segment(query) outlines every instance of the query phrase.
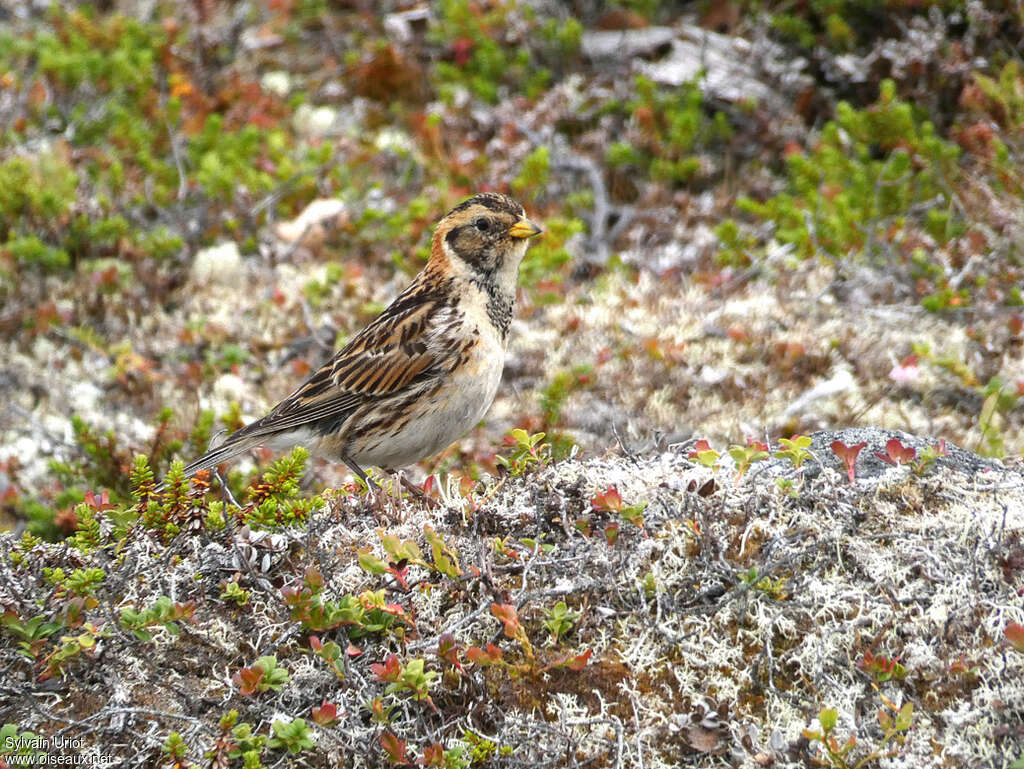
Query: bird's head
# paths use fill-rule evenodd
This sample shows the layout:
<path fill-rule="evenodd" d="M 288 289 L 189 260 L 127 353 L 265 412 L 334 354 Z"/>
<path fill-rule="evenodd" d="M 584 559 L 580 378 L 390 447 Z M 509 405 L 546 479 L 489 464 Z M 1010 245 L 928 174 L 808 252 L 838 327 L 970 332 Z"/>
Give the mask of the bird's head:
<path fill-rule="evenodd" d="M 525 255 L 529 239 L 543 231 L 526 217 L 523 207 L 510 197 L 496 193 L 481 193 L 471 197 L 454 208 L 441 220 L 434 234 L 431 258 L 446 261 L 454 275 L 513 293 L 519 266 Z"/>

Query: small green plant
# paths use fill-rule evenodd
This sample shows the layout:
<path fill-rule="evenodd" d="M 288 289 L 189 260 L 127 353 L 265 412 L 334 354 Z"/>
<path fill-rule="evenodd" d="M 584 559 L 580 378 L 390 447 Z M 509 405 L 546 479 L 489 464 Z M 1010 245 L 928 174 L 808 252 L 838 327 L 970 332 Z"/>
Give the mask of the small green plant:
<path fill-rule="evenodd" d="M 519 270 L 519 284 L 530 290 L 539 304 L 549 304 L 563 299 L 563 293 L 557 290 L 566 277 L 573 258 L 567 244 L 574 237 L 585 231 L 585 223 L 577 217 L 553 216 L 543 220 L 540 225 L 544 233 L 530 249 Z M 536 290 L 542 282 L 553 289 L 555 293 L 541 294 Z"/>
<path fill-rule="evenodd" d="M 647 506 L 646 502 L 630 505 L 626 505 L 616 487 L 612 485 L 604 492 L 597 495 L 590 500 L 592 508 L 596 511 L 616 512 L 627 522 L 639 528 L 643 527 L 644 521 L 643 512 Z"/>
<path fill-rule="evenodd" d="M 552 643 L 556 642 L 571 629 L 574 623 L 578 619 L 579 614 L 568 609 L 567 604 L 563 601 L 559 601 L 548 612 L 543 624 L 551 635 L 550 639 Z"/>
<path fill-rule="evenodd" d="M 46 644 L 46 640 L 61 630 L 63 626 L 59 623 L 47 620 L 44 615 L 38 615 L 23 622 L 12 610 L 0 615 L 0 626 L 16 639 L 21 654 L 31 659 L 35 660 Z"/>
<path fill-rule="evenodd" d="M 297 718 L 290 721 L 286 721 L 282 719 L 277 719 L 272 722 L 271 727 L 273 734 L 266 743 L 268 747 L 274 749 L 285 749 L 292 754 L 299 754 L 302 750 L 314 747 L 314 742 L 311 736 L 310 730 L 305 720 L 301 718 Z"/>
<path fill-rule="evenodd" d="M 512 182 L 512 187 L 518 195 L 528 194 L 534 198 L 545 189 L 548 182 L 550 171 L 550 151 L 547 147 L 542 145 L 534 149 L 523 161 L 520 172 Z"/>
<path fill-rule="evenodd" d="M 242 759 L 244 769 L 262 769 L 263 765 L 261 759 L 263 749 L 267 742 L 267 737 L 253 733 L 252 726 L 247 722 L 238 723 L 239 714 L 237 710 L 232 710 L 221 717 L 219 724 L 221 732 L 212 749 L 204 755 L 211 760 L 212 765 L 217 766 L 227 765 L 230 759 Z"/>
<path fill-rule="evenodd" d="M 550 426 L 557 425 L 561 420 L 561 412 L 568 397 L 572 393 L 588 385 L 591 381 L 592 366 L 585 364 L 578 364 L 571 369 L 558 372 L 540 394 L 540 403 L 545 423 Z"/>
<path fill-rule="evenodd" d="M 835 709 L 823 708 L 818 715 L 819 729 L 804 729 L 803 736 L 810 741 L 820 743 L 820 749 L 829 766 L 839 769 L 860 769 L 881 758 L 889 758 L 898 754 L 913 721 L 913 704 L 909 702 L 899 708 L 886 701 L 886 707 L 878 709 L 878 719 L 883 735 L 881 744 L 853 764 L 851 755 L 857 743 L 856 738 L 851 734 L 845 742 L 841 742 L 833 735 L 839 715 Z M 890 743 L 895 743 L 896 747 L 886 749 Z"/>
<path fill-rule="evenodd" d="M 934 310 L 970 303 L 970 289 L 950 285 L 946 271 L 932 267 L 926 254 L 900 251 L 926 232 L 942 244 L 966 232 L 962 213 L 951 202 L 958 173 L 959 146 L 938 136 L 933 125 L 922 118 L 914 106 L 897 98 L 895 82 L 884 80 L 876 103 L 861 111 L 842 101 L 836 108 L 836 118 L 825 125 L 818 142 L 806 152 L 792 151 L 787 157 L 788 188 L 783 192 L 761 203 L 741 196 L 736 207 L 775 225 L 774 239 L 792 245 L 798 258 L 817 258 L 833 262 L 870 260 L 881 265 L 903 257 L 907 276 L 915 282 L 915 290 L 932 288 L 934 292 L 922 300 L 926 308 Z M 736 244 L 724 238 L 724 259 L 735 257 Z"/>
<path fill-rule="evenodd" d="M 779 490 L 787 497 L 794 499 L 799 497 L 799 490 L 797 482 L 792 479 L 782 478 L 777 478 L 775 482 Z"/>
<path fill-rule="evenodd" d="M 715 259 L 723 266 L 744 267 L 749 266 L 752 260 L 751 255 L 756 245 L 756 238 L 742 229 L 737 221 L 727 217 L 715 227 L 714 233 L 719 243 L 719 249 Z"/>
<path fill-rule="evenodd" d="M 423 748 L 422 756 L 417 760 L 423 767 L 434 767 L 446 769 L 468 769 L 471 765 L 471 760 L 462 746 L 455 746 L 447 750 L 439 743 L 434 743 Z"/>
<path fill-rule="evenodd" d="M 785 584 L 787 579 L 784 576 L 774 580 L 767 576 L 760 576 L 757 567 L 752 567 L 747 571 L 740 574 L 740 578 L 743 583 L 749 585 L 754 589 L 763 593 L 774 600 L 782 600 L 788 597 Z"/>
<path fill-rule="evenodd" d="M 84 655 L 92 653 L 95 648 L 96 641 L 104 635 L 96 626 L 90 623 L 85 623 L 81 626 L 83 632 L 76 636 L 62 636 L 60 646 L 43 660 L 45 668 L 40 678 L 45 679 L 64 674 L 68 663 Z"/>
<path fill-rule="evenodd" d="M 71 575 L 66 575 L 62 568 L 50 568 L 44 567 L 43 571 L 44 579 L 50 584 L 58 587 L 58 592 L 61 596 L 69 594 L 74 596 L 91 597 L 95 595 L 95 591 L 101 586 L 106 576 L 104 570 L 99 568 L 75 569 Z"/>
<path fill-rule="evenodd" d="M 310 648 L 314 654 L 324 661 L 340 681 L 345 679 L 345 674 L 342 665 L 338 663 L 342 660 L 342 650 L 338 643 L 330 641 L 324 644 L 317 635 L 310 635 L 309 640 Z"/>
<path fill-rule="evenodd" d="M 717 471 L 718 467 L 717 463 L 721 454 L 712 448 L 707 440 L 701 439 L 696 442 L 692 451 L 688 453 L 687 458 L 695 461 L 700 465 Z"/>
<path fill-rule="evenodd" d="M 636 75 L 633 91 L 637 95 L 625 106 L 630 119 L 626 134 L 629 140 L 613 143 L 606 152 L 606 162 L 613 167 L 634 167 L 658 182 L 686 183 L 701 172 L 701 162 L 691 154 L 697 149 L 726 141 L 733 135 L 725 113 L 717 112 L 709 118 L 706 114 L 700 84 L 693 82 L 674 88 L 662 88 L 645 75 Z"/>
<path fill-rule="evenodd" d="M 38 759 L 45 759 L 46 755 L 45 747 L 47 742 L 46 738 L 29 731 L 20 731 L 17 725 L 13 723 L 4 723 L 0 728 L 0 761 L 7 759 L 22 758 L 31 759 L 25 765 L 36 765 Z M 16 766 L 21 764 L 11 760 L 10 765 Z"/>
<path fill-rule="evenodd" d="M 658 586 L 656 577 L 652 572 L 648 572 L 640 579 L 640 585 L 647 597 L 653 597 L 657 594 Z"/>
<path fill-rule="evenodd" d="M 275 691 L 280 691 L 284 684 L 289 681 L 289 673 L 283 668 L 278 666 L 276 655 L 261 656 L 252 667 L 239 669 L 232 677 L 232 681 L 239 686 L 241 695 L 246 696 L 271 689 Z"/>
<path fill-rule="evenodd" d="M 748 440 L 747 446 L 734 445 L 729 448 L 728 453 L 733 460 L 736 466 L 736 482 L 747 472 L 753 463 L 765 460 L 770 456 L 768 445 L 755 440 Z"/>
<path fill-rule="evenodd" d="M 904 666 L 899 661 L 899 656 L 891 658 L 884 655 L 875 655 L 868 649 L 856 666 L 869 674 L 875 681 L 879 683 L 894 679 L 900 680 L 905 677 L 906 673 Z"/>
<path fill-rule="evenodd" d="M 533 551 L 538 551 L 549 555 L 558 547 L 552 543 L 543 542 L 545 535 L 543 531 L 538 538 L 526 537 L 520 537 L 519 543 Z"/>
<path fill-rule="evenodd" d="M 323 578 L 319 571 L 312 567 L 306 570 L 302 584 L 283 588 L 281 592 L 286 606 L 290 609 L 292 619 L 301 622 L 304 630 L 326 630 L 342 624 L 360 624 L 364 612 L 362 606 L 354 596 L 346 595 L 338 602 L 325 601 L 323 597 Z"/>
<path fill-rule="evenodd" d="M 152 641 L 153 636 L 146 628 L 161 626 L 171 635 L 176 635 L 180 632 L 179 621 L 185 619 L 191 619 L 195 610 L 195 601 L 190 601 L 184 604 L 172 601 L 168 596 L 160 596 L 153 605 L 140 612 L 130 608 L 123 609 L 121 615 L 121 623 L 126 629 L 131 630 L 140 641 L 147 642 Z"/>
<path fill-rule="evenodd" d="M 804 436 L 796 435 L 788 439 L 782 438 L 779 442 L 782 447 L 773 454 L 774 457 L 787 460 L 791 462 L 795 468 L 799 470 L 804 462 L 812 456 L 808 449 L 812 442 L 811 436 Z"/>
<path fill-rule="evenodd" d="M 162 752 L 175 761 L 177 765 L 185 765 L 185 762 L 182 761 L 185 757 L 187 746 L 184 740 L 178 732 L 171 732 L 165 740 L 162 748 Z"/>
<path fill-rule="evenodd" d="M 497 462 L 513 477 L 518 477 L 529 471 L 543 467 L 550 461 L 552 450 L 550 444 L 544 443 L 545 433 L 541 432 L 532 435 L 520 428 L 516 428 L 505 436 L 505 444 L 513 448 L 509 457 L 497 456 Z"/>
<path fill-rule="evenodd" d="M 324 587 L 323 578 L 318 569 L 311 567 L 306 570 L 301 584 L 286 587 L 281 590 L 285 605 L 289 607 L 292 619 L 301 623 L 304 630 L 322 631 L 344 625 L 349 626 L 349 637 L 356 638 L 372 633 L 392 631 L 397 620 L 409 621 L 400 605 L 386 603 L 383 589 L 378 591 L 365 591 L 358 596 L 344 595 L 337 601 L 324 600 Z"/>
<path fill-rule="evenodd" d="M 940 439 L 939 443 L 934 446 L 927 447 L 921 451 L 920 458 L 912 463 L 913 470 L 916 475 L 921 476 L 925 474 L 933 464 L 935 464 L 939 457 L 943 457 L 948 455 L 945 439 Z"/>
<path fill-rule="evenodd" d="M 486 765 L 496 758 L 511 756 L 513 752 L 513 747 L 506 745 L 499 745 L 495 742 L 469 729 L 464 729 L 462 736 L 462 741 L 469 746 L 469 758 L 472 766 Z"/>
<path fill-rule="evenodd" d="M 83 613 L 98 606 L 98 600 L 95 596 L 95 591 L 102 583 L 106 575 L 102 569 L 77 569 L 68 577 L 61 568 L 44 568 L 43 572 L 45 581 L 55 586 L 55 597 L 61 601 L 63 611 L 61 619 L 65 626 L 71 628 L 80 626 L 83 621 Z"/>
<path fill-rule="evenodd" d="M 306 497 L 301 494 L 299 486 L 309 457 L 309 451 L 299 445 L 288 455 L 280 457 L 264 472 L 262 479 L 251 486 L 249 503 L 243 510 L 244 521 L 255 529 L 270 529 L 293 525 L 303 522 L 313 510 L 323 506 L 321 497 Z"/>
<path fill-rule="evenodd" d="M 243 606 L 247 604 L 250 598 L 250 592 L 241 588 L 237 579 L 229 582 L 225 580 L 220 583 L 221 592 L 219 596 L 220 600 L 233 602 L 239 606 Z"/>
<path fill-rule="evenodd" d="M 978 419 L 979 438 L 977 448 L 981 454 L 988 456 L 1003 457 L 1006 452 L 1004 433 L 1006 416 L 1014 412 L 1022 398 L 1013 387 L 1008 386 L 998 377 L 993 377 L 985 386 L 979 389 L 983 399 L 982 406 Z"/>
<path fill-rule="evenodd" d="M 455 553 L 434 530 L 429 524 L 424 524 L 424 536 L 431 549 L 431 554 L 433 562 L 432 566 L 438 572 L 454 579 L 459 577 L 462 573 Z"/>
<path fill-rule="evenodd" d="M 403 665 L 396 654 L 391 654 L 386 658 L 384 663 L 374 663 L 370 668 L 378 680 L 388 684 L 385 690 L 385 694 L 392 694 L 406 692 L 410 694 L 414 700 L 426 702 L 432 709 L 436 710 L 428 690 L 441 677 L 438 672 L 425 670 L 425 660 L 421 658 L 412 659 Z"/>
<path fill-rule="evenodd" d="M 491 104 L 496 103 L 502 90 L 524 91 L 528 95 L 535 95 L 551 78 L 551 68 L 560 69 L 576 54 L 582 33 L 582 25 L 574 19 L 549 19 L 541 24 L 532 8 L 505 0 L 482 4 L 465 0 L 441 0 L 433 11 L 428 37 L 435 44 L 442 46 L 442 60 L 437 63 L 434 71 L 442 97 L 450 102 L 453 96 L 453 86 L 463 86 L 480 99 Z M 517 38 L 509 35 L 513 29 L 526 29 L 525 37 Z"/>

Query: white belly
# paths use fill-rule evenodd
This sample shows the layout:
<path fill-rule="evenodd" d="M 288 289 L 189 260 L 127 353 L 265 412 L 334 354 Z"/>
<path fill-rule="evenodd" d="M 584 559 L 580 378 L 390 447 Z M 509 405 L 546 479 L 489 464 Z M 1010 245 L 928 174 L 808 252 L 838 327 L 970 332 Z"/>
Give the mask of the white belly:
<path fill-rule="evenodd" d="M 484 417 L 494 399 L 501 377 L 504 361 L 504 348 L 496 339 L 481 342 L 465 365 L 456 370 L 437 393 L 418 404 L 415 415 L 403 428 L 384 439 L 379 441 L 354 439 L 350 453 L 352 459 L 361 466 L 375 466 L 383 468 L 400 468 L 436 454 L 464 435 Z"/>

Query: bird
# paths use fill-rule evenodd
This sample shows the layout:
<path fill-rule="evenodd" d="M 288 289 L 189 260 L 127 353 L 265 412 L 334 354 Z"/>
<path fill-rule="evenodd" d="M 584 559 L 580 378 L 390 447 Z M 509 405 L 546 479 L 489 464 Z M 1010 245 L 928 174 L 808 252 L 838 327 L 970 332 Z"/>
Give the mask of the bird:
<path fill-rule="evenodd" d="M 543 231 L 527 217 L 521 204 L 504 194 L 481 191 L 453 207 L 436 226 L 427 263 L 407 287 L 374 320 L 264 416 L 234 432 L 183 469 L 187 478 L 259 446 L 281 452 L 303 445 L 311 454 L 343 463 L 370 488 L 365 468 L 371 465 L 389 473 L 436 454 L 462 436 L 485 416 L 496 394 L 502 374 L 516 295 L 518 271 L 531 239 Z"/>

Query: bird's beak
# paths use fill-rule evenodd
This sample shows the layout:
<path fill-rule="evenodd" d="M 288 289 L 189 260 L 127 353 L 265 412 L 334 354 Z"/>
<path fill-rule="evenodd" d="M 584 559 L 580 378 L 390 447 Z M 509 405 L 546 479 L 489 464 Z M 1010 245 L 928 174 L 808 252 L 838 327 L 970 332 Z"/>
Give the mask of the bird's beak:
<path fill-rule="evenodd" d="M 525 217 L 523 217 L 514 224 L 508 231 L 511 236 L 515 238 L 529 238 L 541 234 L 542 230 L 534 223 Z"/>

